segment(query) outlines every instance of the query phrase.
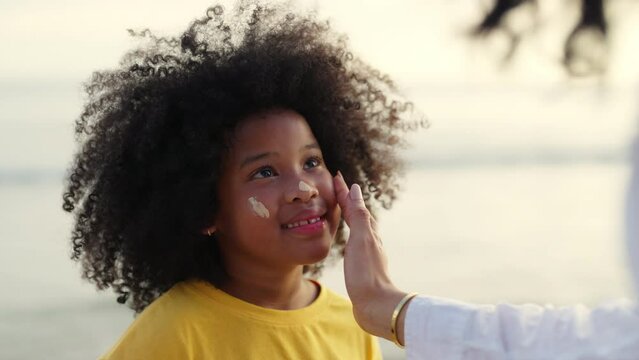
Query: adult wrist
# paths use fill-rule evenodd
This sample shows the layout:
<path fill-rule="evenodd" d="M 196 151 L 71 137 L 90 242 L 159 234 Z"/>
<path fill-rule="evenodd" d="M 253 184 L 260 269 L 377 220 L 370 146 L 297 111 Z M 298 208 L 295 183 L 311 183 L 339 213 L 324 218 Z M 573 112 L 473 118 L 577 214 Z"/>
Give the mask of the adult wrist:
<path fill-rule="evenodd" d="M 419 294 L 414 293 L 406 295 L 407 298 L 405 302 L 401 307 L 398 314 L 395 325 L 396 337 L 394 340 L 397 345 L 402 348 L 406 345 L 405 334 L 405 321 L 408 309 L 410 302 Z"/>
<path fill-rule="evenodd" d="M 391 321 L 393 316 L 393 312 L 398 304 L 408 294 L 393 287 L 388 289 L 380 290 L 361 301 L 353 302 L 354 314 L 359 325 L 366 331 L 376 336 L 383 337 L 390 341 L 394 341 L 395 336 L 391 330 Z M 403 327 L 403 320 L 402 316 L 404 312 L 401 312 L 397 318 L 397 327 Z M 403 330 L 396 335 L 403 336 Z"/>
<path fill-rule="evenodd" d="M 405 347 L 404 346 L 404 336 L 403 331 L 405 319 L 405 315 L 408 304 L 414 297 L 418 295 L 417 293 L 409 293 L 404 296 L 398 303 L 395 307 L 393 311 L 390 324 L 391 330 L 392 340 L 395 344 L 401 348 Z M 402 320 L 404 321 L 399 322 L 400 315 L 402 315 Z M 399 332 L 401 329 L 401 337 Z"/>

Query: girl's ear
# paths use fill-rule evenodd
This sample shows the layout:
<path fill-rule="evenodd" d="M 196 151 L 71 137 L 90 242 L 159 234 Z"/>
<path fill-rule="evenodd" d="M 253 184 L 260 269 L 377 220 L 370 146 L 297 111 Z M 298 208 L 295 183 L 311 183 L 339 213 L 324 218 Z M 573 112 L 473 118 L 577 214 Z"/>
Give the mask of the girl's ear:
<path fill-rule="evenodd" d="M 209 237 L 213 235 L 214 234 L 216 230 L 216 226 L 214 225 L 212 225 L 202 230 L 202 234 L 205 235 L 209 236 Z"/>

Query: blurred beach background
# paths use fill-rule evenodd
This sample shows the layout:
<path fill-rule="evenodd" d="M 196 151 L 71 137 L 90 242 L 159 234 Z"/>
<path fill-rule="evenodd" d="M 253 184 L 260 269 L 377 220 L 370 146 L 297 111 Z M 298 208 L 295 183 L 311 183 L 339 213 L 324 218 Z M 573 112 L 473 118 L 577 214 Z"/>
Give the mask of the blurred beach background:
<path fill-rule="evenodd" d="M 559 63 L 562 34 L 573 26 L 578 13 L 565 10 L 566 18 L 552 15 L 561 2 L 540 0 L 541 17 L 546 23 L 521 47 L 515 60 L 504 69 L 499 68 L 497 52 L 466 36 L 468 29 L 480 19 L 485 2 L 470 0 L 347 1 L 327 0 L 306 3 L 331 19 L 338 30 L 348 33 L 354 52 L 395 79 L 405 95 L 426 115 L 431 126 L 406 137 L 412 147 L 405 150 L 408 166 L 399 198 L 392 209 L 377 214 L 393 277 L 402 289 L 480 303 L 503 301 L 593 305 L 620 297 L 633 297 L 622 235 L 623 204 L 629 172 L 629 145 L 638 128 L 639 40 L 637 8 L 631 1 L 617 1 L 615 27 L 611 29 L 610 71 L 603 77 L 583 80 L 568 79 Z M 64 175 L 74 150 L 73 124 L 80 111 L 83 98 L 81 83 L 95 70 L 114 67 L 125 50 L 137 44 L 125 30 L 149 28 L 161 34 L 176 34 L 213 4 L 209 1 L 84 1 L 0 0 L 0 42 L 4 45 L 0 61 L 0 359 L 95 359 L 113 344 L 133 318 L 130 310 L 117 304 L 111 292 L 100 293 L 80 278 L 79 267 L 70 260 L 69 237 L 72 218 L 60 209 Z M 340 263 L 325 272 L 323 282 L 345 295 Z M 384 340 L 382 344 L 386 359 L 402 359 L 402 352 Z"/>

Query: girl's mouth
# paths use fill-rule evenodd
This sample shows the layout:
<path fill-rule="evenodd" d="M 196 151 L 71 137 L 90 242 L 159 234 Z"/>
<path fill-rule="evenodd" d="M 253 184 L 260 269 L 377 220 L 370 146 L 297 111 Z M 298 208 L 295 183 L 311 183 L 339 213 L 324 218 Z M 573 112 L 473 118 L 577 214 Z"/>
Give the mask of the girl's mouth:
<path fill-rule="evenodd" d="M 318 216 L 318 217 L 307 219 L 292 223 L 282 225 L 282 228 L 287 229 L 292 229 L 300 227 L 314 224 L 323 221 L 323 218 Z"/>
<path fill-rule="evenodd" d="M 308 236 L 313 236 L 318 235 L 324 232 L 325 228 L 326 221 L 324 216 L 318 216 L 282 225 L 282 229 L 299 235 Z"/>

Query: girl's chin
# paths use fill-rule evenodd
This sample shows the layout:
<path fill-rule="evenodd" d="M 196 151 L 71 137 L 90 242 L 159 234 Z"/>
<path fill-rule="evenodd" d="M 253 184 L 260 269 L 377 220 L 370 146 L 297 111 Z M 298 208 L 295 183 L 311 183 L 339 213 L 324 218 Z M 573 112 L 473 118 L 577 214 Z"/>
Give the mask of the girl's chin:
<path fill-rule="evenodd" d="M 305 261 L 303 261 L 303 265 L 309 265 L 317 263 L 327 258 L 329 254 L 330 250 L 330 242 L 328 244 L 311 249 L 305 254 Z"/>

